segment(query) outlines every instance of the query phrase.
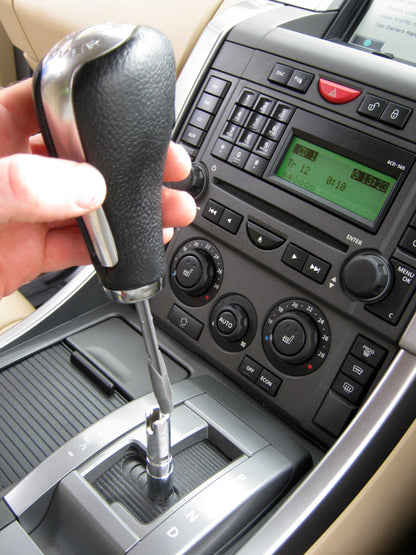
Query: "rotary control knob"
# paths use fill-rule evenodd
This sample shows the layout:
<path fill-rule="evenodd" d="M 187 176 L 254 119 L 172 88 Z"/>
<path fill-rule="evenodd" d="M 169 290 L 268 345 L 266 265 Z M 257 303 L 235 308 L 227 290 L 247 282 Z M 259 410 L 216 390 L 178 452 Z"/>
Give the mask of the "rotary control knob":
<path fill-rule="evenodd" d="M 192 306 L 200 306 L 208 302 L 215 296 L 219 289 L 222 281 L 223 273 L 223 263 L 219 252 L 210 242 L 200 239 L 196 239 L 186 243 L 176 252 L 171 265 L 171 282 L 172 288 L 178 298 L 185 303 Z"/>
<path fill-rule="evenodd" d="M 210 287 L 214 278 L 215 270 L 213 262 L 210 256 L 200 249 L 196 250 L 185 255 L 180 259 L 176 267 L 176 274 L 175 276 L 178 287 L 182 288 L 189 295 L 194 296 L 198 296 L 207 291 Z"/>
<path fill-rule="evenodd" d="M 298 364 L 306 361 L 310 359 L 315 351 L 318 344 L 318 331 L 312 319 L 300 312 L 278 318 L 276 324 L 273 330 L 272 338 L 274 347 L 281 358 L 292 364 Z"/>
<path fill-rule="evenodd" d="M 352 257 L 345 265 L 342 272 L 342 282 L 345 289 L 354 299 L 370 303 L 379 301 L 389 293 L 392 285 L 392 273 L 389 262 L 381 256 L 375 253 L 360 253 Z"/>
<path fill-rule="evenodd" d="M 329 327 L 325 317 L 315 306 L 303 299 L 288 299 L 275 306 L 267 317 L 263 329 L 263 346 L 267 356 L 277 369 L 288 374 L 297 376 L 307 374 L 315 370 L 321 365 L 328 355 L 330 343 L 330 336 Z"/>

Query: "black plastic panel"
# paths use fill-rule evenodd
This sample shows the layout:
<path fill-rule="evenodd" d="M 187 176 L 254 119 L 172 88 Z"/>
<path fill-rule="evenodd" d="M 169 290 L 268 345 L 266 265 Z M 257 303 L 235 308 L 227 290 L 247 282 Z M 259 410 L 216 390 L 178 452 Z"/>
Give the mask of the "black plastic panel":
<path fill-rule="evenodd" d="M 0 375 L 0 425 L 2 432 L 0 439 L 0 490 L 22 478 L 49 455 L 75 435 L 110 412 L 126 403 L 125 399 L 118 393 L 108 397 L 93 383 L 79 372 L 70 362 L 70 351 L 64 344 L 58 344 L 6 368 Z"/>

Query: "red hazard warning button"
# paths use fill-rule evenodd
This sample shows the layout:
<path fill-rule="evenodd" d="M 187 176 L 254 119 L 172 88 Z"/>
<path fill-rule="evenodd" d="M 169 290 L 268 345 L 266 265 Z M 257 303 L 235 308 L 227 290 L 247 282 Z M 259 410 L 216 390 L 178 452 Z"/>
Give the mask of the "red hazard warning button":
<path fill-rule="evenodd" d="M 353 100 L 358 97 L 361 93 L 361 91 L 344 86 L 322 78 L 319 78 L 319 89 L 322 96 L 328 101 L 335 104 L 341 104 L 349 102 Z"/>

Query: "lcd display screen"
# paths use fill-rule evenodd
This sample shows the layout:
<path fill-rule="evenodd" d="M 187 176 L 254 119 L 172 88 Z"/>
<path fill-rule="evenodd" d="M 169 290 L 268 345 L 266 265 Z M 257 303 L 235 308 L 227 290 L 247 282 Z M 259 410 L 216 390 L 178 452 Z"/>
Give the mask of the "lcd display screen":
<path fill-rule="evenodd" d="M 413 0 L 373 0 L 368 10 L 349 40 L 350 44 L 364 48 L 373 51 L 391 54 L 396 58 L 416 64 L 416 2 Z"/>
<path fill-rule="evenodd" d="M 277 170 L 275 175 L 308 192 L 310 196 L 320 198 L 347 211 L 353 215 L 359 216 L 372 223 L 376 221 L 396 182 L 395 178 L 334 152 L 295 136 L 290 143 L 288 150 Z"/>

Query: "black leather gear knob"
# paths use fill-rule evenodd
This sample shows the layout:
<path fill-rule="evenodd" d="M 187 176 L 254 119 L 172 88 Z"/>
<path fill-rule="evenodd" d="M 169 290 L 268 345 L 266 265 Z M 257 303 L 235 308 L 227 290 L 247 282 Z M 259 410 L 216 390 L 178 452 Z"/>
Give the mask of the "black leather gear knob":
<path fill-rule="evenodd" d="M 102 208 L 79 222 L 100 281 L 111 298 L 123 302 L 135 302 L 151 296 L 161 288 L 166 269 L 162 230 L 161 197 L 162 179 L 166 155 L 174 120 L 175 62 L 171 45 L 164 35 L 151 28 L 108 24 L 95 26 L 69 36 L 56 46 L 43 60 L 35 73 L 34 90 L 40 124 L 50 154 L 80 161 L 81 157 L 103 173 L 107 186 L 107 196 Z M 54 65 L 57 73 L 62 72 L 62 64 L 56 62 L 67 59 L 67 76 L 54 75 Z M 55 81 L 65 83 L 59 87 Z"/>

